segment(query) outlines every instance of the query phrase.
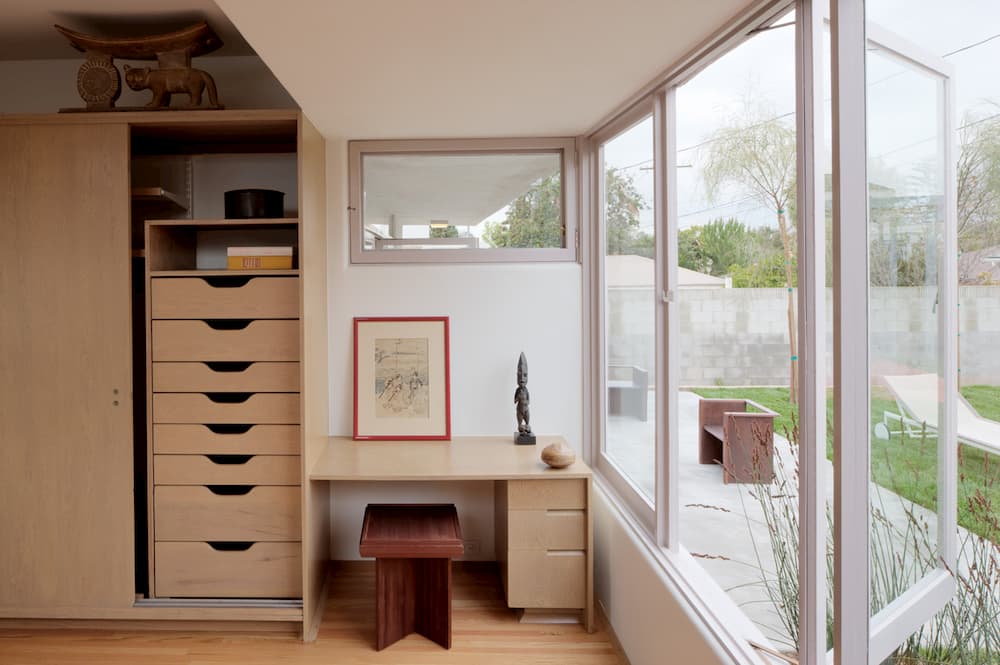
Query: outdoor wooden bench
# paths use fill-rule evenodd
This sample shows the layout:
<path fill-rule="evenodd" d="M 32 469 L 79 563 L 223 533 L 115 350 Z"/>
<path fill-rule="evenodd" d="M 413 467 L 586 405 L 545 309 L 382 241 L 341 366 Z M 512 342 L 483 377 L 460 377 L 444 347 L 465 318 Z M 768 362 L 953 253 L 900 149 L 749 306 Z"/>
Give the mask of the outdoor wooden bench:
<path fill-rule="evenodd" d="M 462 536 L 455 506 L 451 504 L 400 505 L 396 504 L 371 504 L 366 507 L 359 547 L 361 557 L 376 557 L 376 648 L 381 650 L 415 631 L 446 648 L 451 648 L 451 557 L 460 556 L 464 551 Z"/>
<path fill-rule="evenodd" d="M 773 479 L 773 419 L 778 414 L 750 400 L 730 399 L 701 399 L 699 405 L 699 463 L 704 464 L 717 463 L 723 465 L 723 483 L 770 483 Z M 757 412 L 747 411 L 748 405 L 753 407 Z"/>

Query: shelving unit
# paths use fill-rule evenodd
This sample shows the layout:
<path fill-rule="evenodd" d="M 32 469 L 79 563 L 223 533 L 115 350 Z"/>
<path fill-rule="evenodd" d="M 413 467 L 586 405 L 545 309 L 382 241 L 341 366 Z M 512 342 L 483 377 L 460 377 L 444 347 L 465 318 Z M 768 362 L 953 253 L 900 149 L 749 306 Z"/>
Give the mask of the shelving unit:
<path fill-rule="evenodd" d="M 300 412 L 300 290 L 298 270 L 223 270 L 198 266 L 213 265 L 220 246 L 253 246 L 252 236 L 263 232 L 298 250 L 298 219 L 241 220 L 151 220 L 146 222 L 148 376 L 149 430 L 151 464 L 151 595 L 156 598 L 299 599 L 302 595 Z M 179 452 L 178 439 L 195 439 Z"/>
<path fill-rule="evenodd" d="M 0 596 L 0 619 L 142 621 L 150 628 L 178 621 L 261 622 L 297 627 L 313 639 L 322 605 L 324 566 L 329 554 L 328 492 L 301 482 L 303 472 L 318 456 L 328 417 L 325 249 L 326 153 L 322 136 L 300 112 L 289 110 L 176 111 L 165 113 L 132 112 L 3 116 L 0 120 L 0 193 L 10 203 L 0 255 L 14 268 L 12 288 L 4 291 L 0 335 L 5 341 L 3 401 L 11 407 L 0 425 L 8 455 L 0 469 L 0 502 L 11 507 L 0 544 L 0 577 L 11 582 Z M 180 534 L 198 540 L 155 539 L 156 511 L 156 487 L 191 500 L 191 526 L 209 527 L 205 503 L 195 500 L 206 493 L 222 505 L 239 494 L 213 494 L 209 488 L 234 482 L 254 486 L 245 496 L 280 494 L 287 510 L 271 506 L 262 514 L 282 522 L 278 539 L 251 532 L 238 537 L 214 529 Z M 259 186 L 285 191 L 283 218 L 271 220 L 224 220 L 224 191 Z M 225 270 L 226 245 L 236 242 L 252 246 L 294 246 L 299 253 L 291 270 Z M 151 300 L 151 283 L 168 284 L 185 292 L 173 312 L 161 310 L 161 288 Z M 240 358 L 242 345 L 228 340 L 232 332 L 283 358 Z M 183 357 L 154 358 L 152 339 L 181 341 Z M 187 400 L 197 403 L 200 422 L 159 422 L 154 396 L 166 396 L 166 419 L 191 420 Z M 195 338 L 150 334 L 154 321 L 196 330 Z M 199 360 L 205 335 L 227 351 L 227 361 Z M 204 320 L 243 325 L 246 330 L 214 330 Z M 155 219 L 152 245 L 146 246 L 147 219 Z M 218 298 L 190 295 L 186 288 L 214 293 Z M 164 584 L 157 591 L 157 560 Z"/>

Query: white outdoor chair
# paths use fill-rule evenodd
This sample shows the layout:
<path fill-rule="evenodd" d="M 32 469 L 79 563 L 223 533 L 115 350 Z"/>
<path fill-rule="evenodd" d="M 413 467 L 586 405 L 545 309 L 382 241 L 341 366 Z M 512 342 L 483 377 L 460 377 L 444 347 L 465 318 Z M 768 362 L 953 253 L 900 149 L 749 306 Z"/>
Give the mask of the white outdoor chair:
<path fill-rule="evenodd" d="M 939 387 L 939 377 L 935 374 L 883 376 L 895 399 L 899 412 L 895 413 L 887 411 L 883 413 L 883 421 L 875 425 L 875 434 L 878 438 L 887 439 L 893 434 L 904 433 L 911 437 L 918 437 L 922 435 L 936 436 L 938 427 Z M 993 454 L 1000 455 L 1000 423 L 980 416 L 962 396 L 957 397 L 957 435 L 960 442 L 976 447 Z"/>

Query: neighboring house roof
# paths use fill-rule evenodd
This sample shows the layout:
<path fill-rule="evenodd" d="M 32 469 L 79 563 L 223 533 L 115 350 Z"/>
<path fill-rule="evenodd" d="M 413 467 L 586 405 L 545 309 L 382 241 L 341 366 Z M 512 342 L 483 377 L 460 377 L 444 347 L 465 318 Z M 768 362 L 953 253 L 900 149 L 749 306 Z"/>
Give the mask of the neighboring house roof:
<path fill-rule="evenodd" d="M 1000 245 L 975 251 L 961 253 L 958 260 L 958 267 L 959 285 L 981 285 L 1000 284 Z"/>
<path fill-rule="evenodd" d="M 653 259 L 634 255 L 608 255 L 605 260 L 606 272 L 606 283 L 608 288 L 652 288 L 655 284 L 655 263 Z M 726 279 L 678 267 L 679 288 L 724 288 L 728 285 Z"/>

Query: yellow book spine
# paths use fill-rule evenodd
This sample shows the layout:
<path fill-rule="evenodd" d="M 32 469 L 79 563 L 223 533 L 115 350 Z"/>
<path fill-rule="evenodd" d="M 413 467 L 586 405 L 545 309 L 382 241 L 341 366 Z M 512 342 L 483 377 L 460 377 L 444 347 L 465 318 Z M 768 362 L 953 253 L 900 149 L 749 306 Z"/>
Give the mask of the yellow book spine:
<path fill-rule="evenodd" d="M 292 256 L 229 256 L 227 259 L 227 268 L 231 270 L 265 270 L 292 269 Z"/>

